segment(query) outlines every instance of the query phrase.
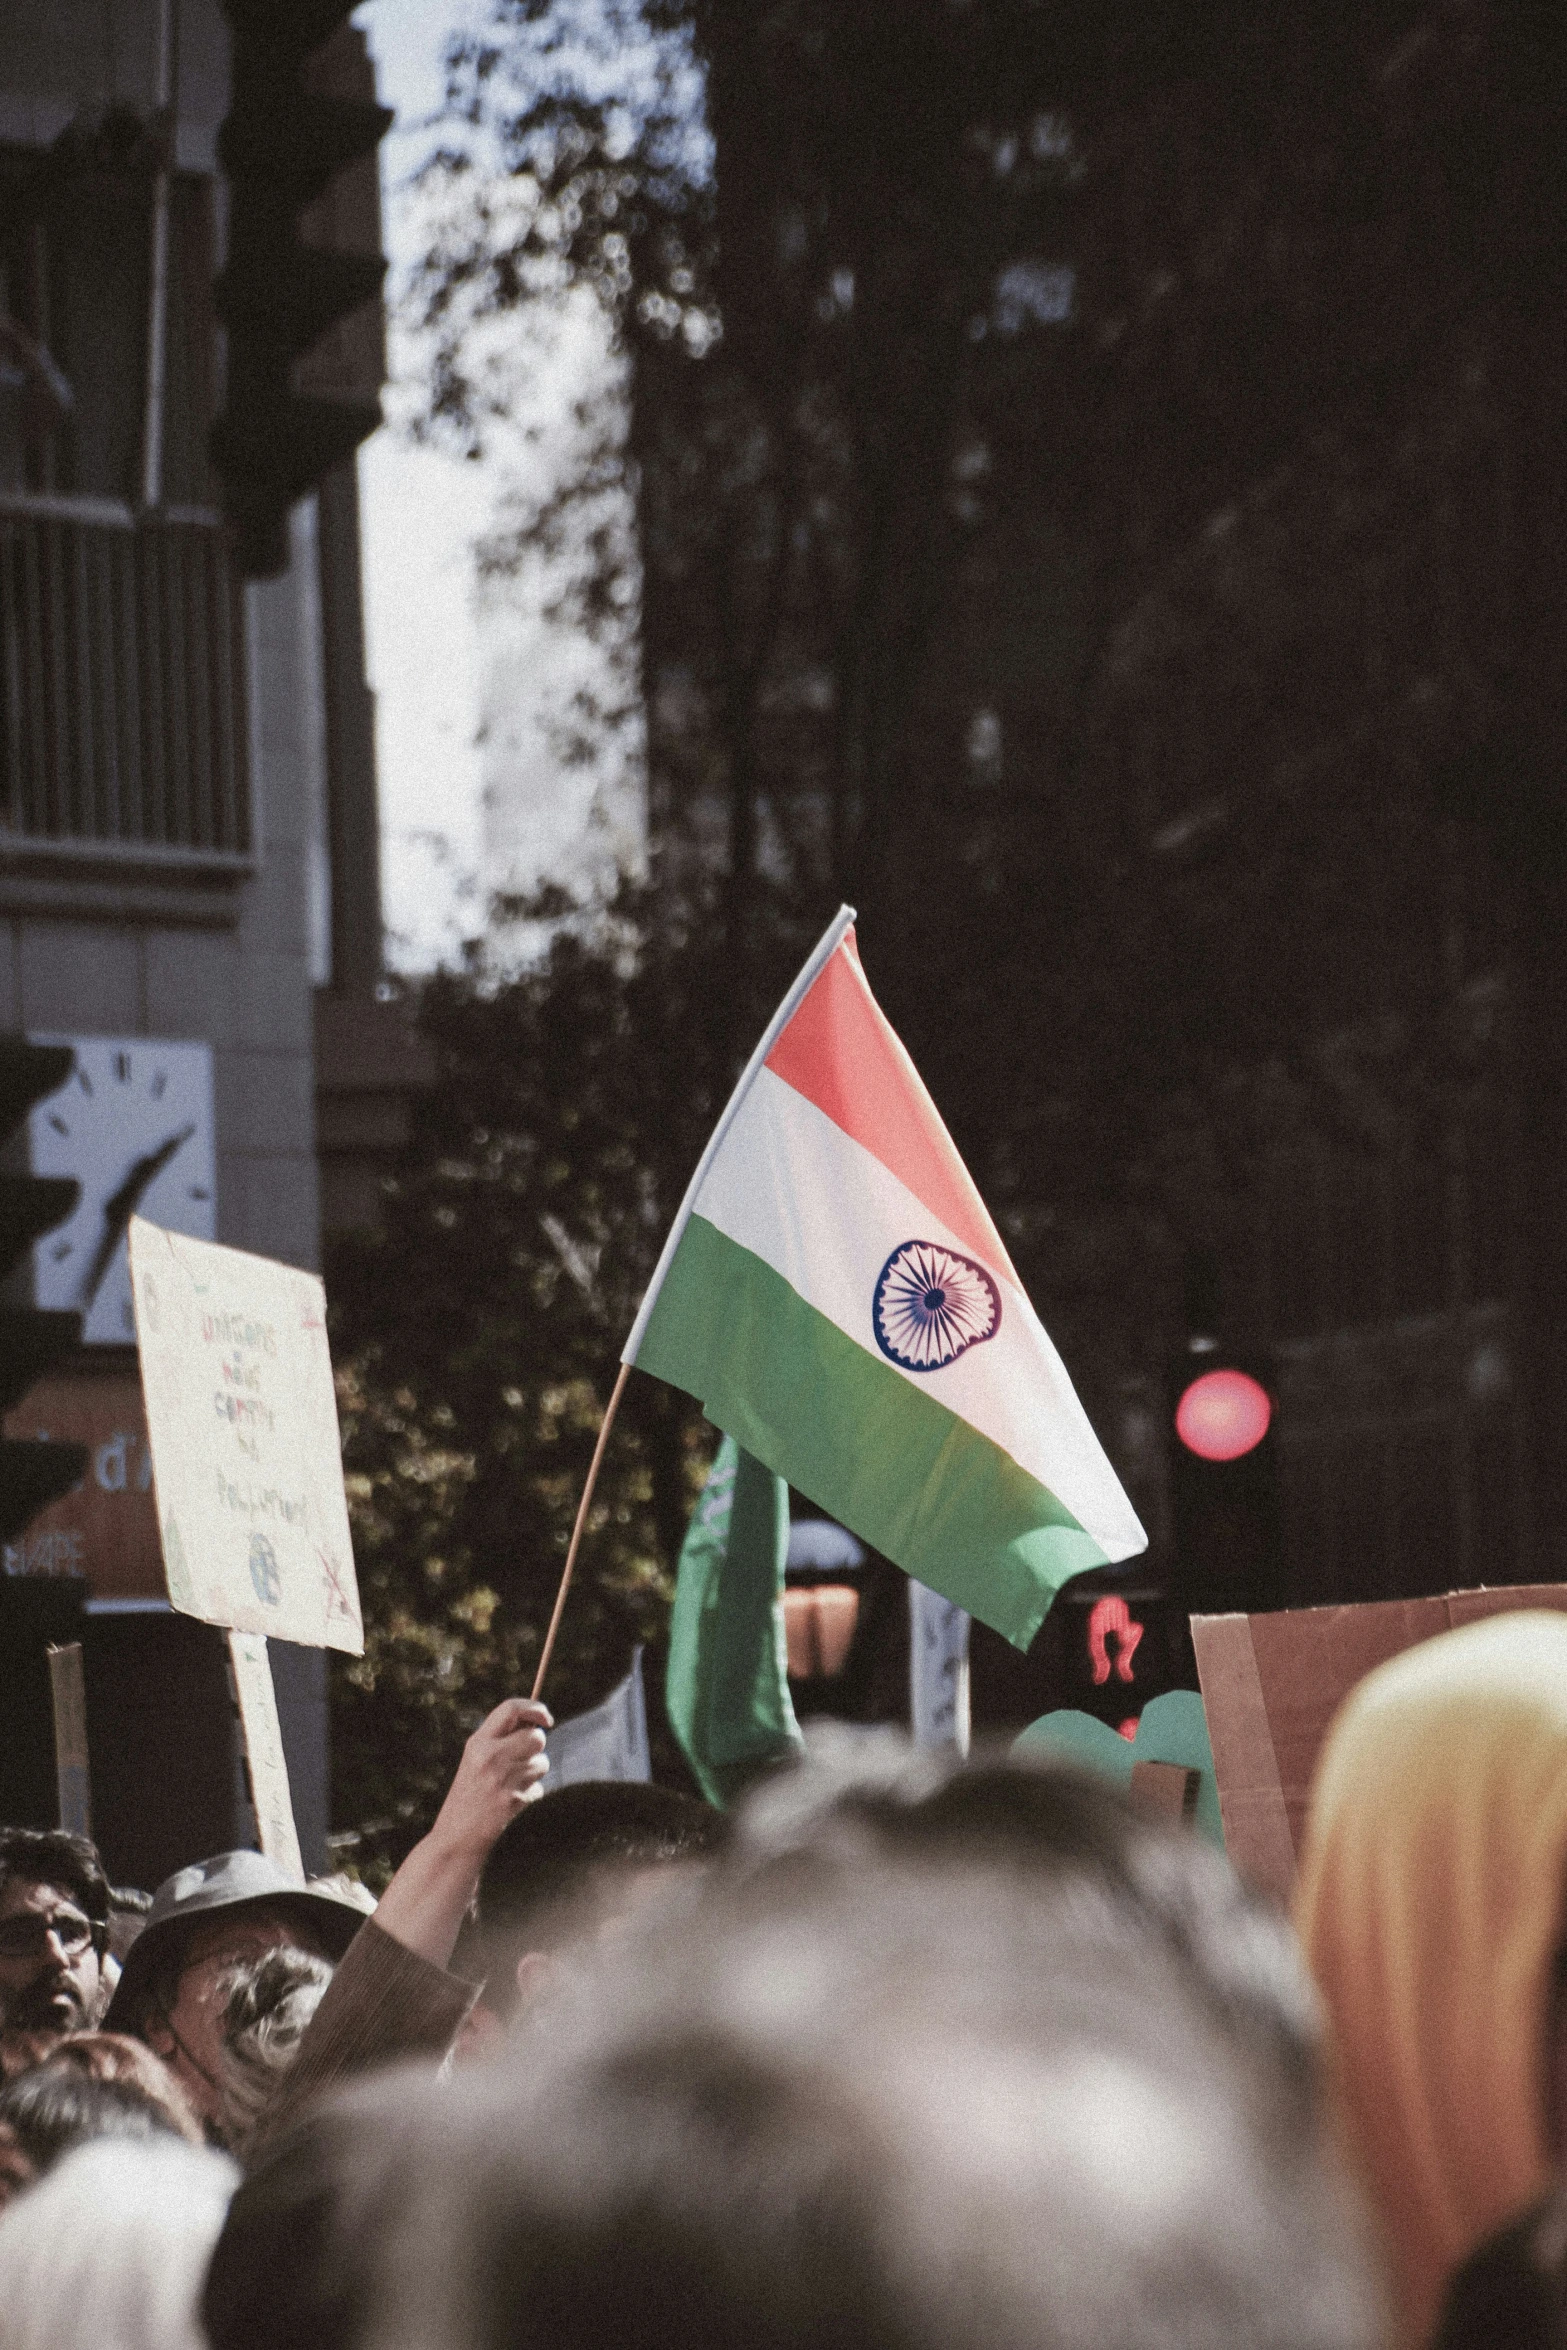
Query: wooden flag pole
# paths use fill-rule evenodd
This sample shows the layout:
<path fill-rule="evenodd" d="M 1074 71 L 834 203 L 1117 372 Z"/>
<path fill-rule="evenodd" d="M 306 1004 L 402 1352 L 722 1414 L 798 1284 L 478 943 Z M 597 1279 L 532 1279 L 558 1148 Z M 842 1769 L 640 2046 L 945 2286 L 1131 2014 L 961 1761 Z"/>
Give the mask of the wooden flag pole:
<path fill-rule="evenodd" d="M 540 1697 L 561 1620 L 579 1546 L 609 1433 L 616 1414 L 631 1365 L 623 1361 L 601 1424 L 570 1540 L 562 1574 L 531 1694 L 535 1702 Z"/>

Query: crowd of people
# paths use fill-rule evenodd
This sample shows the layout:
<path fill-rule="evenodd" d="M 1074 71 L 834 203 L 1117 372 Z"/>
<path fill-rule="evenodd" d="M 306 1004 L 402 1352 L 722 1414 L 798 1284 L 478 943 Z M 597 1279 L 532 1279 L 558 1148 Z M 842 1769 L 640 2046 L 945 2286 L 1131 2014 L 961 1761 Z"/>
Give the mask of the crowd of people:
<path fill-rule="evenodd" d="M 1567 1618 L 1529 1610 L 1432 1639 L 1368 1675 L 1346 1703 L 1319 1759 L 1292 1922 L 1180 1824 L 1069 1768 L 913 1753 L 889 1736 L 828 1739 L 725 1814 L 664 1788 L 606 1782 L 543 1791 L 545 1712 L 513 1699 L 475 1730 L 440 1813 L 377 1903 L 344 1879 L 296 1884 L 252 1851 L 195 1861 L 146 1899 L 114 1890 L 92 1845 L 62 1832 L 0 1829 L 0 2350 L 847 2350 L 1540 2350 L 1567 2337 Z"/>

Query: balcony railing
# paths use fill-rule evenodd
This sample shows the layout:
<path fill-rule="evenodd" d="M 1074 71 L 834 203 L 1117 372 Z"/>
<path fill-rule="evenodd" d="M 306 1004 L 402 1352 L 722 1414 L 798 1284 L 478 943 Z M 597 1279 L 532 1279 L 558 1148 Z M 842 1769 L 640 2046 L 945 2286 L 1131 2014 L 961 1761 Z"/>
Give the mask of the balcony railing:
<path fill-rule="evenodd" d="M 0 852 L 34 851 L 72 859 L 91 854 L 141 863 L 242 867 L 251 860 L 252 828 L 245 711 L 241 597 L 217 516 L 185 510 L 142 519 L 113 502 L 0 496 Z"/>

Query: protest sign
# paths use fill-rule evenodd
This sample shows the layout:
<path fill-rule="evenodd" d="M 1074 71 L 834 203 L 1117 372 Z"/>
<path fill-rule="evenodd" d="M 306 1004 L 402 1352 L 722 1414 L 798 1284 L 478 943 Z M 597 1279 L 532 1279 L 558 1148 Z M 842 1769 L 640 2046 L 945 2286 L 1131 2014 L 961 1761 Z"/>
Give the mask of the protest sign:
<path fill-rule="evenodd" d="M 917 1746 L 949 1746 L 966 1755 L 970 1741 L 969 1663 L 970 1618 L 966 1611 L 911 1577 L 908 1584 L 911 1636 L 910 1663 L 910 1708 L 912 1737 Z"/>
<path fill-rule="evenodd" d="M 304 1872 L 294 1817 L 274 1685 L 264 1637 L 231 1631 L 228 1636 L 229 1657 L 240 1717 L 260 1850 L 280 1867 L 303 1883 Z"/>
<path fill-rule="evenodd" d="M 1567 1612 L 1567 1585 L 1472 1589 L 1434 1597 L 1248 1615 L 1194 1616 L 1191 1628 L 1212 1746 L 1227 1853 L 1239 1872 L 1286 1904 L 1293 1894 L 1313 1775 L 1330 1723 L 1350 1690 L 1376 1666 L 1426 1639 L 1483 1617 L 1530 1608 Z"/>
<path fill-rule="evenodd" d="M 1041 1717 L 1019 1735 L 1012 1750 L 1026 1757 L 1058 1760 L 1108 1778 L 1185 1823 L 1219 1849 L 1226 1849 L 1218 1788 L 1202 1698 L 1195 1691 L 1173 1690 L 1147 1702 L 1130 1739 L 1096 1718 L 1073 1709 L 1060 1709 Z"/>
<path fill-rule="evenodd" d="M 61 1830 L 91 1838 L 90 1782 L 86 1722 L 85 1690 L 81 1643 L 51 1646 L 47 1653 L 51 1689 L 58 1797 L 58 1817 Z"/>
<path fill-rule="evenodd" d="M 642 1647 L 634 1648 L 630 1672 L 598 1707 L 561 1722 L 547 1735 L 546 1748 L 551 1768 L 543 1786 L 546 1795 L 583 1780 L 648 1781 L 651 1777 L 642 1664 Z"/>
<path fill-rule="evenodd" d="M 363 1633 L 348 1523 L 322 1285 L 317 1277 L 272 1261 L 131 1219 L 130 1262 L 154 1485 L 169 1597 L 175 1608 L 231 1630 L 362 1653 Z"/>

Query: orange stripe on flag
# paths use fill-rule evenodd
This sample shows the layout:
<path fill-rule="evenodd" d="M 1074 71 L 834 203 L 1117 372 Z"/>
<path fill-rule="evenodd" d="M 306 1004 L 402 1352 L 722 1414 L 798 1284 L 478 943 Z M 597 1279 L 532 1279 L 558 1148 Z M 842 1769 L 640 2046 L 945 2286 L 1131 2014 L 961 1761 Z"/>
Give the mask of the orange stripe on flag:
<path fill-rule="evenodd" d="M 904 1184 L 965 1248 L 1021 1288 L 997 1230 L 908 1053 L 874 999 L 859 963 L 852 928 L 823 968 L 769 1054 L 766 1067 L 810 1101 Z"/>

